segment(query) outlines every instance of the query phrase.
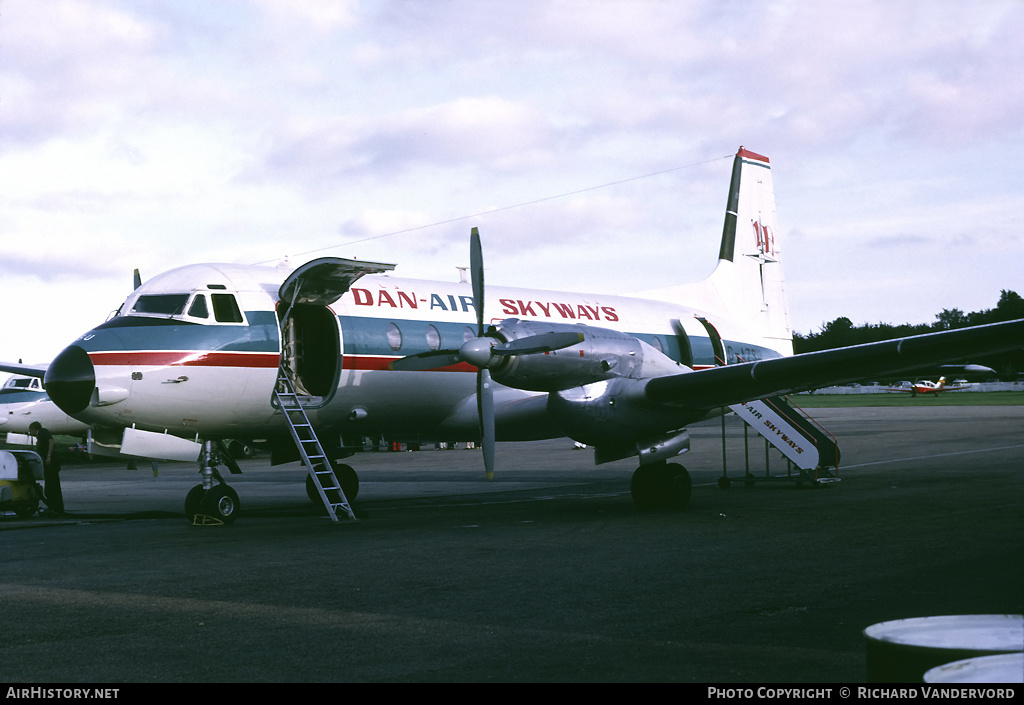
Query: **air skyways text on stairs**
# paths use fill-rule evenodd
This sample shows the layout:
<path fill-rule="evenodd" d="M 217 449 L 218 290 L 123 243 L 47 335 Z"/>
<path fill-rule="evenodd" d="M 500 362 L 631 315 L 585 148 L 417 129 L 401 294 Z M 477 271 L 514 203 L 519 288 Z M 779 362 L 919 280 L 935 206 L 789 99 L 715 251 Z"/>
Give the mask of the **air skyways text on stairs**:
<path fill-rule="evenodd" d="M 783 397 L 772 397 L 734 405 L 729 407 L 747 423 L 803 471 L 819 467 L 838 467 L 839 453 L 837 442 L 807 417 L 802 414 Z"/>

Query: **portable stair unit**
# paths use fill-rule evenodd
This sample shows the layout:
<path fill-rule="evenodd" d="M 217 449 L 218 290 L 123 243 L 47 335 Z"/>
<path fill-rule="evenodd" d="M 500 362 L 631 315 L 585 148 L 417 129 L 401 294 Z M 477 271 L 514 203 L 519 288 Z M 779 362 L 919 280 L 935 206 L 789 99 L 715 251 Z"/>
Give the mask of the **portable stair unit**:
<path fill-rule="evenodd" d="M 337 522 L 339 511 L 343 511 L 352 520 L 356 520 L 354 513 L 328 458 L 311 425 L 286 369 L 283 365 L 279 370 L 275 394 L 277 402 L 287 421 L 290 432 L 302 459 L 332 521 Z"/>
<path fill-rule="evenodd" d="M 394 269 L 394 264 L 380 263 L 327 257 L 313 260 L 299 267 L 286 278 L 278 291 L 283 310 L 280 318 L 282 345 L 282 352 L 274 398 L 285 417 L 290 432 L 302 459 L 332 521 L 338 522 L 338 512 L 343 510 L 351 521 L 356 518 L 349 502 L 303 407 L 302 398 L 310 399 L 306 392 L 308 387 L 324 388 L 324 375 L 319 375 L 315 384 L 304 384 L 300 361 L 303 357 L 303 341 L 298 339 L 294 325 L 296 311 L 300 306 L 309 315 L 310 310 L 319 310 L 322 320 L 336 320 L 328 307 L 350 290 L 352 284 L 364 275 L 385 273 Z M 340 349 L 333 350 L 335 359 L 340 356 Z M 333 390 L 319 389 L 330 394 Z"/>
<path fill-rule="evenodd" d="M 786 397 L 778 396 L 731 406 L 732 410 L 791 461 L 801 471 L 798 480 L 810 480 L 821 483 L 837 481 L 840 453 L 837 440 L 812 419 L 790 403 Z M 720 483 L 724 488 L 729 481 L 723 465 L 723 477 Z M 756 479 L 748 473 L 744 481 Z M 835 475 L 830 474 L 827 468 L 835 468 Z"/>

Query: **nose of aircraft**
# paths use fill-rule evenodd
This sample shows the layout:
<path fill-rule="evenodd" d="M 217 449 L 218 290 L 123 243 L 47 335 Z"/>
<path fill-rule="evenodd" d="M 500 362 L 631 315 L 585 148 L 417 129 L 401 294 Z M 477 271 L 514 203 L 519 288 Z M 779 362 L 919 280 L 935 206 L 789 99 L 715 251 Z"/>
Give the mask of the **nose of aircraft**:
<path fill-rule="evenodd" d="M 78 345 L 71 345 L 62 351 L 47 368 L 44 379 L 44 387 L 52 401 L 67 414 L 73 415 L 82 411 L 88 407 L 96 383 L 94 367 L 86 351 Z"/>

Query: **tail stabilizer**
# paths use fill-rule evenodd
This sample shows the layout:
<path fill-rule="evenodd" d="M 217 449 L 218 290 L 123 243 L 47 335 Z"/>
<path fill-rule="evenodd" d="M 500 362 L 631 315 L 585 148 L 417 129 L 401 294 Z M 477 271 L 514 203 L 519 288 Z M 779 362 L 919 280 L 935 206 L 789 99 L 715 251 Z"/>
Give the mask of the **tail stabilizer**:
<path fill-rule="evenodd" d="M 734 159 L 732 173 L 717 267 L 708 278 L 699 283 L 677 286 L 637 294 L 698 308 L 712 316 L 724 318 L 737 327 L 764 340 L 766 345 L 785 354 L 792 354 L 792 337 L 783 271 L 782 246 L 778 228 L 771 170 L 768 158 L 740 147 Z"/>
<path fill-rule="evenodd" d="M 779 233 L 770 164 L 768 158 L 741 147 L 735 156 L 719 256 L 719 264 L 706 283 L 715 290 L 728 315 L 745 327 L 767 339 L 791 342 L 792 337 L 783 269 L 783 250 Z"/>

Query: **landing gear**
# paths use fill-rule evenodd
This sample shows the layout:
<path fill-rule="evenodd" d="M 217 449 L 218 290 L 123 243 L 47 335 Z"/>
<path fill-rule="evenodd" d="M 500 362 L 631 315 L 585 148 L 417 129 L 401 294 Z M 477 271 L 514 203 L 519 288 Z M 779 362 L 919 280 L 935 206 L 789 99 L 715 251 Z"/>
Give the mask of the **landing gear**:
<path fill-rule="evenodd" d="M 229 486 L 225 484 L 219 484 L 207 490 L 201 484 L 192 488 L 186 496 L 185 505 L 186 515 L 193 524 L 228 524 L 233 522 L 237 517 L 240 507 L 240 503 L 237 493 Z"/>
<path fill-rule="evenodd" d="M 232 461 L 223 454 L 219 443 L 205 440 L 200 458 L 200 464 L 203 482 L 190 490 L 185 499 L 185 512 L 188 519 L 195 525 L 216 525 L 231 524 L 237 517 L 241 506 L 237 493 L 224 482 L 217 468 L 218 463 L 230 464 Z"/>
<path fill-rule="evenodd" d="M 349 503 L 355 500 L 359 490 L 359 477 L 353 468 L 346 464 L 332 464 L 333 469 L 344 494 Z M 307 496 L 314 504 L 322 506 L 322 502 L 315 484 L 311 475 L 307 474 L 305 484 Z M 333 502 L 338 502 L 337 492 L 328 490 L 328 498 Z"/>
<path fill-rule="evenodd" d="M 692 484 L 688 472 L 681 464 L 661 462 L 642 465 L 634 472 L 631 482 L 631 492 L 635 506 L 642 510 L 680 510 L 688 504 L 692 490 Z"/>

